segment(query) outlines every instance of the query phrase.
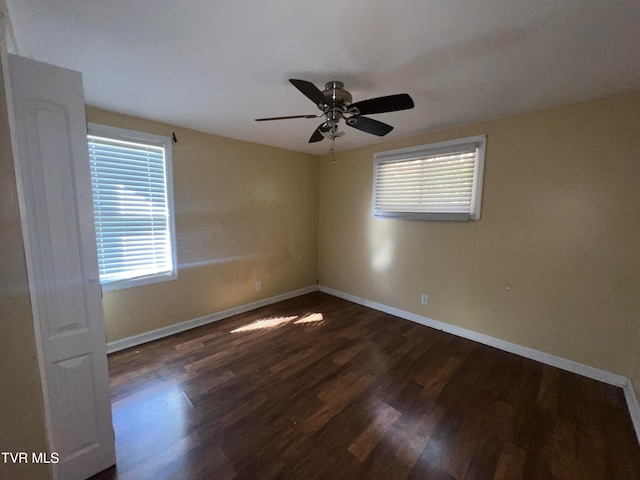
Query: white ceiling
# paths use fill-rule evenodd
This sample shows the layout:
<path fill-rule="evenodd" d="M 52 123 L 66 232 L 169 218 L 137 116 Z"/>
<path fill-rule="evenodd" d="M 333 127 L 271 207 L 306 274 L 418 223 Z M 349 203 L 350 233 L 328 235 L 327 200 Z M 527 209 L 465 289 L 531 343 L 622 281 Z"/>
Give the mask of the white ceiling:
<path fill-rule="evenodd" d="M 7 0 L 19 54 L 83 72 L 87 104 L 233 138 L 318 154 L 328 153 L 328 141 L 308 145 L 308 139 L 320 121 L 303 119 L 258 123 L 253 118 L 273 116 L 319 113 L 314 104 L 287 82 L 288 77 L 310 80 L 320 87 L 329 80 L 342 80 L 355 100 L 406 92 L 414 98 L 416 108 L 406 111 L 371 116 L 396 127 L 385 139 L 401 137 L 449 126 L 508 115 L 640 88 L 640 2 L 636 0 L 324 0 L 214 0 Z M 347 135 L 336 142 L 337 151 L 383 140 L 343 125 Z"/>

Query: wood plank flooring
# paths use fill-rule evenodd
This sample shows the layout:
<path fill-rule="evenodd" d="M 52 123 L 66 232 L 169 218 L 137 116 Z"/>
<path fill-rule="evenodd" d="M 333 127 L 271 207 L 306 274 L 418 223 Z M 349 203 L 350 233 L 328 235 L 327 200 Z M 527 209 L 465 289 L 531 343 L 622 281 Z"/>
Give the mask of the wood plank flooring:
<path fill-rule="evenodd" d="M 622 390 L 317 292 L 108 356 L 118 464 L 93 479 L 456 479 L 528 480 L 640 479 L 640 452 Z"/>

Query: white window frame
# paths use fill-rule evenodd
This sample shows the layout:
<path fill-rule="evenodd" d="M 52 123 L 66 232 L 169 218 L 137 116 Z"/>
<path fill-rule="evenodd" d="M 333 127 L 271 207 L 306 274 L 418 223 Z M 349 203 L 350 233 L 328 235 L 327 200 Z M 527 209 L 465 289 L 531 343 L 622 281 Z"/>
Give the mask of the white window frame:
<path fill-rule="evenodd" d="M 172 270 L 168 272 L 130 279 L 101 283 L 103 291 L 111 291 L 174 280 L 178 278 L 178 270 L 176 242 L 174 196 L 173 191 L 172 144 L 172 139 L 168 137 L 92 123 L 88 123 L 88 135 L 100 136 L 117 140 L 137 142 L 164 148 L 165 174 L 167 204 L 169 211 L 169 231 L 171 244 L 172 262 Z"/>
<path fill-rule="evenodd" d="M 446 141 L 375 153 L 373 159 L 372 206 L 372 213 L 374 217 L 385 218 L 397 218 L 411 220 L 467 221 L 480 219 L 482 192 L 486 135 L 475 136 Z M 460 153 L 468 150 L 475 147 L 477 157 L 473 181 L 471 205 L 469 210 L 457 212 L 400 212 L 382 211 L 376 209 L 378 165 L 391 162 L 406 161 L 423 157 Z"/>

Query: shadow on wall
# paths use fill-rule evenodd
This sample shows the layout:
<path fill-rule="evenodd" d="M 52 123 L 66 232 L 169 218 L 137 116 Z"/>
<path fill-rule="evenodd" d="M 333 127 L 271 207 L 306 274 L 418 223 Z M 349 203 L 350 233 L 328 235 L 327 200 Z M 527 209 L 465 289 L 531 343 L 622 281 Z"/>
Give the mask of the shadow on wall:
<path fill-rule="evenodd" d="M 255 201 L 228 211 L 210 211 L 184 204 L 176 204 L 177 255 L 180 269 L 212 265 L 219 265 L 215 272 L 225 284 L 246 281 L 250 278 L 253 270 L 259 269 L 270 273 L 292 260 L 289 242 L 290 221 L 287 206 L 281 202 L 265 201 Z"/>

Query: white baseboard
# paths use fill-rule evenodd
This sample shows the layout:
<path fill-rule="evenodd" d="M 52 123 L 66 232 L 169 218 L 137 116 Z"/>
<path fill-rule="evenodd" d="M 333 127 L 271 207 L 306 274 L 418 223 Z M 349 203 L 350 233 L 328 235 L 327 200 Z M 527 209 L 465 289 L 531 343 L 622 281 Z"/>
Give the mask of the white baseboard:
<path fill-rule="evenodd" d="M 319 290 L 316 284 L 308 287 L 264 299 L 254 302 L 204 316 L 147 332 L 107 343 L 107 353 L 112 353 L 166 337 L 178 333 L 243 313 L 265 306 Z"/>
<path fill-rule="evenodd" d="M 323 292 L 359 304 L 442 331 L 527 358 L 609 384 L 623 388 L 629 381 L 627 377 L 576 362 L 540 351 L 466 329 L 406 311 L 358 297 L 323 286 L 317 288 Z"/>
<path fill-rule="evenodd" d="M 623 389 L 628 408 L 639 443 L 640 443 L 640 407 L 630 378 L 540 351 L 439 321 L 362 298 L 320 285 L 319 284 L 317 290 L 331 295 L 423 325 L 483 344 L 555 367 L 612 385 Z"/>

